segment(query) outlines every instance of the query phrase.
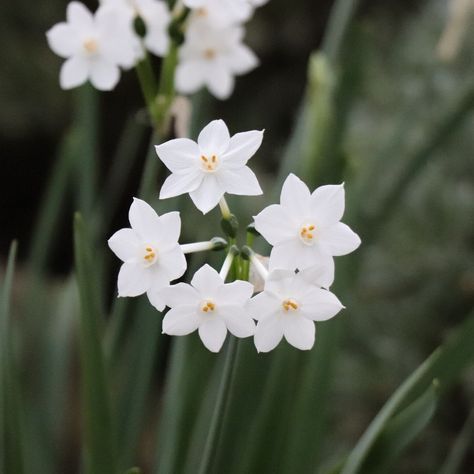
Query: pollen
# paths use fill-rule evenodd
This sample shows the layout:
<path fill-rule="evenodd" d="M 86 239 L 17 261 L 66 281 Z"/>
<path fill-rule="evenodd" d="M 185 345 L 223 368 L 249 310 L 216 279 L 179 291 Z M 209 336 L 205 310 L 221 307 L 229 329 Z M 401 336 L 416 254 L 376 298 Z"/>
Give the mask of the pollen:
<path fill-rule="evenodd" d="M 146 246 L 144 256 L 143 255 L 144 262 L 147 266 L 153 264 L 156 260 L 157 254 L 156 250 L 152 247 L 150 246 Z"/>
<path fill-rule="evenodd" d="M 297 302 L 292 299 L 287 299 L 282 302 L 283 310 L 284 308 L 285 312 L 293 311 L 297 311 L 299 308 L 299 306 Z"/>
<path fill-rule="evenodd" d="M 201 311 L 205 313 L 213 312 L 215 309 L 215 303 L 211 300 L 206 300 L 201 306 Z"/>
<path fill-rule="evenodd" d="M 303 243 L 310 245 L 315 242 L 314 241 L 316 227 L 312 224 L 308 224 L 301 227 L 299 235 Z"/>
<path fill-rule="evenodd" d="M 211 155 L 210 157 L 203 155 L 201 155 L 200 160 L 201 158 L 201 163 L 202 167 L 205 171 L 212 172 L 216 170 L 219 164 L 219 161 L 216 155 Z"/>
<path fill-rule="evenodd" d="M 84 48 L 85 49 L 87 53 L 93 54 L 93 53 L 97 52 L 98 48 L 98 44 L 96 40 L 92 38 L 88 38 L 90 39 L 85 40 L 83 44 Z"/>

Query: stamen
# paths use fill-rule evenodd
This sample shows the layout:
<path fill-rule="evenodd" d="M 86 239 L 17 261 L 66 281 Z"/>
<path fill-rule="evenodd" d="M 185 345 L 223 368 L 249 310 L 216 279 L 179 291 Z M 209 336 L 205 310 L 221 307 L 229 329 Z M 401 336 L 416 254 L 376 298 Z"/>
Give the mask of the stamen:
<path fill-rule="evenodd" d="M 84 47 L 87 52 L 91 54 L 96 52 L 98 48 L 98 45 L 96 40 L 92 38 L 88 38 L 90 39 L 85 40 L 83 44 Z"/>
<path fill-rule="evenodd" d="M 210 300 L 208 300 L 204 302 L 201 307 L 201 311 L 206 312 L 204 313 L 212 312 L 215 310 L 215 306 L 216 307 L 214 302 Z"/>
<path fill-rule="evenodd" d="M 219 161 L 217 155 L 213 154 L 210 158 L 204 155 L 201 155 L 200 157 L 202 164 L 203 169 L 208 172 L 215 171 L 219 165 Z"/>
<path fill-rule="evenodd" d="M 312 224 L 308 225 L 305 225 L 301 227 L 300 232 L 300 237 L 304 244 L 311 244 L 315 241 L 313 241 L 314 237 L 314 231 L 316 230 L 316 226 Z"/>
<path fill-rule="evenodd" d="M 287 299 L 282 302 L 283 309 L 287 312 L 290 311 L 294 311 L 298 310 L 299 306 L 298 303 L 291 299 Z"/>

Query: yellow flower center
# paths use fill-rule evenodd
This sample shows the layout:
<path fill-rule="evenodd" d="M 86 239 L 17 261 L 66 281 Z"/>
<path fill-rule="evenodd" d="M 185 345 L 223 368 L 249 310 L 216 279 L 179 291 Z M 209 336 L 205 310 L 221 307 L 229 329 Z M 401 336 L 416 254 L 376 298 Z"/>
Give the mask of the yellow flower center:
<path fill-rule="evenodd" d="M 293 312 L 298 310 L 299 309 L 299 305 L 298 304 L 295 300 L 291 299 L 287 299 L 282 302 L 282 305 L 285 312 Z"/>
<path fill-rule="evenodd" d="M 145 252 L 143 257 L 145 265 L 149 266 L 155 263 L 157 258 L 157 251 L 151 246 L 146 246 L 145 248 Z"/>
<path fill-rule="evenodd" d="M 200 7 L 195 10 L 197 16 L 204 17 L 206 17 L 208 14 L 208 10 L 204 7 Z"/>
<path fill-rule="evenodd" d="M 200 159 L 201 161 L 201 165 L 204 170 L 208 172 L 212 172 L 216 170 L 219 165 L 219 161 L 216 155 L 211 155 L 210 157 L 203 155 L 201 155 Z"/>
<path fill-rule="evenodd" d="M 215 309 L 216 307 L 215 303 L 211 300 L 205 300 L 201 305 L 201 311 L 205 313 L 212 313 Z"/>
<path fill-rule="evenodd" d="M 307 224 L 302 226 L 299 233 L 300 239 L 307 245 L 311 245 L 314 243 L 315 233 L 316 228 L 315 225 L 311 224 Z"/>
<path fill-rule="evenodd" d="M 214 59 L 216 57 L 216 53 L 215 49 L 211 48 L 208 48 L 203 51 L 203 55 L 205 59 L 210 60 Z"/>
<path fill-rule="evenodd" d="M 84 48 L 85 49 L 87 53 L 92 54 L 96 53 L 98 49 L 98 44 L 96 40 L 92 38 L 88 38 L 90 39 L 85 40 L 83 44 Z"/>

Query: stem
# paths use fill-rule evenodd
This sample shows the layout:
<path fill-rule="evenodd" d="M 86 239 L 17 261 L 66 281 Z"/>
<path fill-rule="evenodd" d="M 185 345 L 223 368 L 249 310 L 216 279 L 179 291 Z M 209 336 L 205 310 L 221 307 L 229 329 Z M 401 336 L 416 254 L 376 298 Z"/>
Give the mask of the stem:
<path fill-rule="evenodd" d="M 234 258 L 236 253 L 233 246 L 229 251 L 223 264 L 219 274 L 221 278 L 225 281 L 232 265 Z"/>
<path fill-rule="evenodd" d="M 218 434 L 222 428 L 226 403 L 228 399 L 232 380 L 236 365 L 237 341 L 236 337 L 231 337 L 228 344 L 226 354 L 222 376 L 217 395 L 216 402 L 204 448 L 203 455 L 201 459 L 198 474 L 211 474 L 218 440 Z"/>
<path fill-rule="evenodd" d="M 231 212 L 227 202 L 224 196 L 223 195 L 219 202 L 219 205 L 220 209 L 223 219 L 224 219 L 228 220 L 231 216 Z"/>
<path fill-rule="evenodd" d="M 156 79 L 153 71 L 148 53 L 145 52 L 145 57 L 136 65 L 136 69 L 142 93 L 152 121 L 156 126 L 156 124 L 158 117 L 155 99 L 156 93 Z"/>

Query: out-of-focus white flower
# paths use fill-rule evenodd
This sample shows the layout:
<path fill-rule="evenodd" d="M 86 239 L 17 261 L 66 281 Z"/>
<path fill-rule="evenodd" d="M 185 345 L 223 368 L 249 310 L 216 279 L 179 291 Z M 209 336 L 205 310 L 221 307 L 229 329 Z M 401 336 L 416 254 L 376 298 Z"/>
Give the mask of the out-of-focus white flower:
<path fill-rule="evenodd" d="M 160 193 L 160 199 L 171 198 L 188 192 L 191 198 L 198 209 L 205 214 L 216 206 L 225 193 L 241 195 L 260 195 L 262 191 L 255 175 L 246 164 L 259 148 L 263 138 L 263 131 L 251 131 L 238 133 L 230 137 L 226 124 L 221 120 L 214 120 L 205 127 L 199 135 L 197 143 L 192 140 L 185 138 L 174 139 L 157 146 L 156 151 L 160 159 L 172 173 L 165 181 Z"/>
<path fill-rule="evenodd" d="M 183 251 L 178 243 L 181 227 L 181 220 L 178 212 L 170 212 L 159 217 L 152 207 L 142 200 L 135 198 L 129 210 L 129 219 L 131 228 L 125 228 L 118 231 L 108 240 L 109 247 L 123 262 L 118 277 L 118 289 L 119 297 L 132 297 L 140 295 L 146 292 L 151 304 L 161 311 L 165 305 L 159 294 L 160 290 L 168 286 L 171 281 L 176 279 L 183 275 L 187 266 Z"/>
<path fill-rule="evenodd" d="M 270 270 L 280 268 L 293 270 L 306 268 L 325 261 L 329 261 L 328 257 L 344 255 L 354 251 L 361 243 L 360 238 L 347 225 L 340 222 L 344 212 L 345 202 L 345 194 L 343 185 L 329 185 L 319 187 L 311 194 L 306 184 L 294 175 L 290 174 L 283 185 L 279 205 L 271 205 L 264 209 L 255 217 L 255 228 L 273 247 L 270 258 Z"/>
<path fill-rule="evenodd" d="M 207 20 L 209 24 L 218 27 L 225 27 L 234 24 L 245 22 L 251 17 L 253 9 L 247 0 L 183 0 L 183 4 L 193 10 L 193 17 Z"/>
<path fill-rule="evenodd" d="M 135 48 L 140 46 L 140 41 L 134 30 L 134 20 L 139 16 L 143 21 L 146 29 L 143 44 L 147 50 L 159 57 L 164 57 L 168 52 L 170 40 L 169 41 L 168 29 L 171 19 L 171 15 L 167 4 L 161 0 L 102 0 L 101 4 L 104 8 L 117 10 L 120 13 L 127 19 L 128 27 L 134 38 Z M 142 56 L 143 52 L 139 55 Z"/>
<path fill-rule="evenodd" d="M 288 270 L 276 270 L 270 273 L 266 281 L 264 291 L 253 297 L 248 305 L 248 310 L 251 316 L 258 321 L 254 341 L 258 352 L 268 352 L 275 348 L 283 337 L 292 345 L 301 350 L 308 350 L 313 347 L 315 339 L 315 326 L 314 321 L 325 321 L 336 315 L 344 307 L 335 295 L 329 291 L 310 283 L 306 272 L 295 273 Z"/>
<path fill-rule="evenodd" d="M 254 7 L 260 7 L 267 3 L 268 3 L 269 0 L 247 0 L 248 3 Z"/>
<path fill-rule="evenodd" d="M 255 323 L 245 310 L 246 305 L 252 295 L 253 287 L 250 283 L 238 280 L 231 283 L 225 284 L 221 276 L 207 264 L 196 272 L 190 284 L 180 283 L 164 289 L 160 294 L 170 309 L 163 319 L 163 333 L 180 336 L 189 334 L 198 329 L 200 337 L 206 348 L 213 352 L 219 352 L 224 342 L 228 330 L 234 335 L 241 338 L 252 336 L 255 330 Z"/>
<path fill-rule="evenodd" d="M 234 76 L 245 74 L 255 68 L 258 64 L 258 60 L 254 53 L 243 43 L 244 29 L 239 26 L 222 27 L 218 23 L 214 24 L 198 19 L 191 18 L 186 33 L 185 41 L 179 51 L 179 61 L 175 76 L 176 88 L 180 93 L 187 94 L 195 93 L 204 86 L 218 99 L 225 99 L 230 96 L 234 88 L 235 81 Z"/>
<path fill-rule="evenodd" d="M 90 80 L 94 87 L 100 90 L 112 90 L 120 79 L 120 67 L 127 68 L 133 67 L 137 54 L 127 36 L 122 34 L 124 24 L 122 17 L 114 12 L 99 9 L 94 16 L 83 4 L 76 2 L 70 2 L 67 8 L 67 22 L 60 23 L 52 27 L 47 33 L 48 44 L 55 54 L 67 59 L 62 66 L 60 74 L 60 84 L 63 89 L 70 89 L 78 86 Z"/>

